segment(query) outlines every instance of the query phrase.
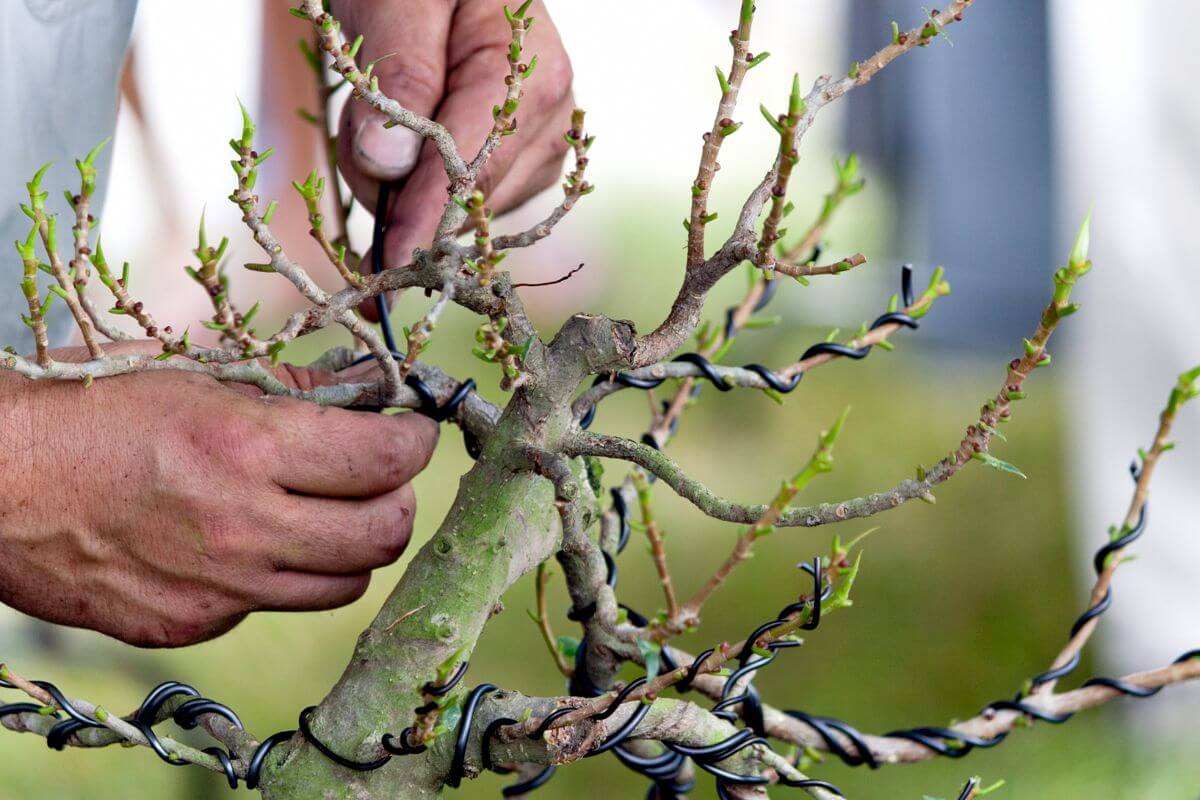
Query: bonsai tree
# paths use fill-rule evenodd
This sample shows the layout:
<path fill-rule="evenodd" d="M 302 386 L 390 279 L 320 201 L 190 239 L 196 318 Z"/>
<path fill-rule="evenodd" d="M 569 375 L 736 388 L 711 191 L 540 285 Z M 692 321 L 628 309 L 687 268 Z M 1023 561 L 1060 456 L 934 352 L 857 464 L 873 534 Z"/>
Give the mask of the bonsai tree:
<path fill-rule="evenodd" d="M 319 404 L 370 409 L 409 409 L 460 426 L 474 459 L 447 517 L 409 565 L 323 701 L 301 713 L 297 730 L 253 736 L 233 711 L 179 682 L 162 684 L 125 717 L 0 666 L 2 686 L 26 693 L 31 700 L 0 706 L 3 727 L 44 736 L 52 747 L 128 744 L 150 747 L 167 763 L 199 765 L 273 798 L 425 798 L 487 770 L 514 773 L 511 797 L 542 785 L 557 766 L 604 754 L 645 775 L 656 798 L 678 797 L 707 773 L 723 797 L 763 797 L 773 785 L 797 787 L 817 798 L 840 797 L 836 786 L 809 775 L 816 752 L 876 768 L 997 746 L 1015 727 L 1057 722 L 1121 696 L 1144 697 L 1200 675 L 1198 652 L 1124 678 L 1093 678 L 1074 690 L 1058 692 L 1111 601 L 1111 581 L 1144 526 L 1148 487 L 1180 407 L 1199 392 L 1200 367 L 1181 375 L 1136 466 L 1129 508 L 1095 556 L 1096 584 L 1063 649 L 1016 693 L 949 727 L 920 727 L 867 736 L 847 722 L 778 708 L 759 696 L 752 679 L 836 611 L 850 605 L 862 547 L 834 538 L 828 554 L 807 554 L 796 590 L 745 619 L 745 636 L 692 654 L 675 644 L 681 633 L 703 631 L 705 608 L 772 529 L 872 517 L 914 500 L 933 502 L 933 489 L 974 465 L 1019 474 L 991 451 L 1036 370 L 1051 364 L 1047 344 L 1061 322 L 1078 310 L 1071 291 L 1090 269 L 1086 220 L 1065 263 L 1052 274 L 1051 297 L 990 397 L 950 450 L 927 470 L 868 495 L 798 506 L 797 496 L 830 469 L 848 414 L 831 420 L 806 461 L 771 495 L 748 505 L 725 498 L 692 477 L 664 451 L 699 387 L 763 392 L 781 400 L 812 370 L 837 359 L 861 359 L 906 327 L 912 330 L 950 288 L 939 268 L 916 293 L 909 268 L 883 314 L 848 338 L 818 342 L 791 365 L 723 364 L 731 343 L 779 290 L 850 271 L 866 261 L 860 253 L 820 260 L 822 234 L 842 201 L 862 188 L 853 157 L 838 163 L 836 184 L 815 221 L 796 236 L 787 232 L 789 186 L 802 138 L 825 106 L 869 81 L 895 59 L 930 44 L 968 13 L 973 0 L 955 0 L 905 32 L 893 24 L 890 41 L 837 77 L 821 75 L 806 94 L 797 78 L 765 121 L 778 135 L 778 149 L 723 242 L 707 237 L 721 151 L 743 123 L 736 104 L 745 79 L 768 54 L 752 54 L 753 2 L 736 4 L 730 67 L 716 69 L 719 103 L 703 142 L 683 234 L 687 247 L 676 296 L 657 327 L 643 333 L 626 321 L 580 312 L 551 334 L 534 328 L 503 258 L 545 238 L 592 188 L 586 175 L 592 139 L 582 109 L 563 122 L 572 161 L 562 200 L 537 226 L 515 233 L 496 232 L 478 176 L 516 126 L 524 85 L 536 77 L 537 55 L 525 52 L 531 0 L 495 21 L 512 29 L 507 74 L 498 76 L 494 126 L 478 153 L 463 153 L 446 129 L 382 94 L 372 71 L 319 0 L 302 0 L 292 13 L 311 26 L 310 60 L 318 74 L 348 85 L 353 98 L 428 140 L 441 156 L 448 181 L 446 202 L 432 243 L 403 264 L 363 274 L 344 230 L 345 209 L 333 172 L 294 184 L 308 206 L 311 233 L 345 282 L 329 292 L 287 254 L 270 229 L 277 204 L 255 194 L 256 180 L 272 149 L 259 146 L 249 114 L 232 146 L 235 184 L 230 198 L 264 256 L 251 270 L 278 273 L 307 303 L 269 335 L 254 327 L 255 311 L 234 306 L 223 261 L 228 239 L 212 245 L 201 228 L 191 275 L 211 299 L 218 344 L 203 347 L 154 318 L 92 236 L 89 206 L 95 184 L 94 152 L 78 162 L 82 185 L 68 198 L 74 217 L 74 253 L 59 254 L 41 171 L 29 183 L 30 236 L 18 244 L 35 354 L 4 353 L 0 366 L 31 379 L 75 382 L 82 393 L 97 379 L 153 370 L 186 370 Z M 473 650 L 507 588 L 536 570 L 539 625 L 570 690 L 561 697 L 533 697 L 465 678 Z M 731 550 L 709 576 L 671 575 L 650 493 L 655 480 L 692 503 L 697 512 L 731 524 Z M 479 316 L 476 353 L 510 398 L 498 407 L 421 357 L 449 302 Z M 290 342 L 335 324 L 347 330 L 355 346 L 328 351 L 317 365 L 336 372 L 369 360 L 376 371 L 332 385 L 295 389 L 273 372 Z M 636 527 L 647 539 L 662 590 L 663 611 L 647 617 L 619 602 L 616 559 Z M 592 429 L 597 406 L 617 392 L 663 386 L 670 392 L 640 442 Z M 355 310 L 404 289 L 425 291 L 430 309 L 394 342 L 386 315 L 377 329 Z M 56 297 L 70 308 L 89 356 L 72 364 L 51 357 L 44 318 Z M 545 594 L 552 559 L 561 565 L 580 639 L 563 649 L 551 631 Z M 701 323 L 707 295 L 719 281 L 745 268 L 750 288 L 719 324 Z M 130 338 L 111 323 L 112 313 L 133 319 L 154 349 L 106 346 Z M 214 746 L 191 748 L 165 731 L 167 721 L 206 732 Z M 112 309 L 97 307 L 87 290 L 93 274 L 112 295 Z M 972 799 L 990 791 L 971 778 L 959 796 Z M 329 189 L 339 214 L 327 220 L 321 211 Z M 644 676 L 624 683 L 617 675 L 631 663 Z M 487 681 L 488 664 L 473 664 L 471 678 Z M 386 214 L 378 214 L 375 232 L 380 243 Z"/>

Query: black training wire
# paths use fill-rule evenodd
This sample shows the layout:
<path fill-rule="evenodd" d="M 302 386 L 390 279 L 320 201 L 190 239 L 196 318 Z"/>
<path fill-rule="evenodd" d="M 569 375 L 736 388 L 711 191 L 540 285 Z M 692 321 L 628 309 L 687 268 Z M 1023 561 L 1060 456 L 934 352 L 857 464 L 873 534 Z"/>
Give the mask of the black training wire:
<path fill-rule="evenodd" d="M 713 363 L 705 356 L 697 352 L 680 354 L 672 362 L 693 364 L 701 373 L 695 380 L 705 379 L 722 392 L 729 391 L 733 387 L 722 378 Z M 757 375 L 772 389 L 785 395 L 796 389 L 805 373 L 801 371 L 789 377 L 785 377 L 760 364 L 750 363 L 741 368 Z M 845 344 L 830 342 L 819 342 L 806 349 L 798 360 L 803 361 L 813 356 L 824 353 L 859 360 L 864 358 L 871 352 L 872 344 L 856 348 Z M 612 382 L 625 387 L 646 390 L 656 388 L 669 379 L 665 377 L 640 377 L 623 372 L 598 375 L 592 386 Z M 889 311 L 876 318 L 868 328 L 869 332 L 892 322 L 915 330 L 920 326 L 916 318 L 899 311 Z M 912 266 L 907 264 L 901 268 L 901 295 L 905 308 L 914 303 L 912 283 Z M 736 335 L 733 318 L 736 306 L 726 309 L 725 337 L 727 341 Z M 753 310 L 760 310 L 773 296 L 777 280 L 767 281 L 767 288 Z M 595 418 L 596 406 L 592 405 L 579 420 L 580 428 L 587 429 Z M 698 381 L 693 387 L 693 395 L 700 388 Z"/>
<path fill-rule="evenodd" d="M 739 718 L 729 708 L 740 704 L 746 727 L 722 741 L 701 747 L 665 743 L 663 755 L 650 758 L 640 756 L 621 746 L 649 710 L 650 704 L 643 703 L 620 728 L 607 738 L 597 752 L 612 750 L 621 763 L 653 781 L 646 797 L 673 800 L 689 790 L 693 782 L 680 780 L 678 776 L 688 757 L 701 768 L 715 776 L 720 797 L 728 796 L 724 784 L 764 784 L 768 780 L 762 776 L 739 775 L 716 765 L 745 748 L 758 745 L 769 746 L 765 738 L 761 701 L 756 689 L 750 684 L 737 696 L 731 695 L 741 679 L 752 675 L 775 660 L 777 651 L 797 646 L 800 642 L 788 639 L 775 640 L 760 648 L 757 643 L 763 636 L 809 608 L 812 614 L 799 628 L 813 631 L 821 622 L 821 603 L 832 593 L 832 585 L 825 583 L 821 558 L 816 559 L 800 566 L 813 580 L 812 597 L 787 605 L 771 620 L 754 629 L 737 655 L 738 667 L 726 680 L 721 700 L 713 709 L 713 714 L 732 722 Z M 604 694 L 587 676 L 588 643 L 585 635 L 577 647 L 574 673 L 570 686 L 572 695 L 590 697 Z M 620 529 L 616 551 L 624 549 L 629 533 L 628 508 L 619 490 L 613 489 L 613 507 Z M 600 721 L 612 715 L 623 701 L 647 680 L 648 676 L 636 680 L 623 687 L 605 710 L 589 716 L 587 721 Z M 709 649 L 694 658 L 683 680 L 674 686 L 679 692 L 687 691 L 705 661 L 715 650 Z M 556 720 L 576 710 L 568 707 L 554 711 L 543 718 L 530 737 L 539 738 Z M 840 794 L 836 787 L 826 782 L 808 779 L 797 781 L 781 778 L 780 784 L 807 788 L 821 787 Z M 659 675 L 679 667 L 666 647 L 661 650 Z M 568 617 L 586 622 L 595 612 L 595 604 L 591 603 L 583 609 L 568 611 Z M 623 604 L 630 623 L 638 627 L 648 626 L 649 619 Z M 610 553 L 605 553 L 609 574 L 606 582 L 615 588 L 615 563 Z"/>
<path fill-rule="evenodd" d="M 170 716 L 175 723 L 185 729 L 195 728 L 201 715 L 210 714 L 222 717 L 238 729 L 244 729 L 240 717 L 225 705 L 201 696 L 197 690 L 187 684 L 169 681 L 155 687 L 127 719 L 145 738 L 149 746 L 162 761 L 173 766 L 180 766 L 190 763 L 175 757 L 166 747 L 153 728 L 165 703 L 172 698 L 183 696 L 190 698 L 174 709 Z M 85 728 L 105 728 L 104 724 L 78 710 L 54 684 L 44 681 L 33 681 L 35 685 L 47 692 L 68 718 L 55 725 L 47 734 L 47 746 L 61 751 L 68 743 L 70 736 Z M 270 737 L 259 744 L 246 762 L 244 784 L 249 789 L 257 788 L 266 756 L 274 747 L 291 739 L 297 731 L 283 731 Z M 236 789 L 239 784 L 235 763 L 240 760 L 230 752 L 218 747 L 208 747 L 200 751 L 216 758 L 230 787 Z M 31 703 L 0 705 L 0 717 L 25 713 L 47 713 L 46 707 Z M 0 688 L 18 688 L 9 682 L 0 679 Z M 56 710 L 49 715 L 57 719 L 63 716 Z"/>
<path fill-rule="evenodd" d="M 737 685 L 774 661 L 779 650 L 799 646 L 798 640 L 780 639 L 759 648 L 758 639 L 811 607 L 811 616 L 800 628 L 813 631 L 821 622 L 821 603 L 829 597 L 833 586 L 824 582 L 821 558 L 800 565 L 813 578 L 813 597 L 786 606 L 774 619 L 756 627 L 737 656 L 738 668 L 728 677 L 713 713 L 732 722 L 739 718 L 730 708 L 741 705 L 740 718 L 748 725 L 722 741 L 698 748 L 667 742 L 662 755 L 644 758 L 622 746 L 653 705 L 644 701 L 590 757 L 611 750 L 622 763 L 653 781 L 646 798 L 675 800 L 691 789 L 694 781 L 679 779 L 688 758 L 717 778 L 718 796 L 729 798 L 727 784 L 760 785 L 768 782 L 765 777 L 733 773 L 715 765 L 749 746 L 767 746 L 760 696 L 748 679 L 741 694 L 731 695 Z M 173 697 L 188 696 L 170 715 L 181 728 L 193 729 L 201 715 L 214 714 L 243 730 L 241 719 L 227 706 L 206 698 L 187 684 L 170 681 L 153 688 L 129 720 L 163 762 L 177 766 L 188 763 L 169 752 L 153 729 L 163 705 Z M 266 758 L 274 748 L 300 734 L 329 760 L 351 770 L 374 771 L 394 757 L 425 752 L 425 745 L 410 745 L 411 726 L 397 736 L 383 735 L 380 745 L 388 754 L 369 762 L 354 761 L 339 754 L 316 738 L 309 723 L 315 706 L 300 712 L 298 730 L 280 731 L 259 743 L 247 761 L 243 781 L 247 789 L 257 789 Z M 50 682 L 34 681 L 63 712 L 29 702 L 0 705 L 0 717 L 28 713 L 48 714 L 59 721 L 47 732 L 47 746 L 60 751 L 77 731 L 106 726 L 79 710 Z M 792 709 L 783 713 L 813 728 L 833 754 L 849 765 L 879 766 L 862 734 L 845 722 Z M 884 734 L 917 743 L 940 755 L 959 759 L 975 748 L 995 747 L 1008 735 L 1004 732 L 988 740 L 942 727 L 920 727 Z M 478 706 L 497 686 L 485 683 L 474 687 L 466 696 L 455 734 L 455 746 L 445 784 L 457 788 L 465 774 L 466 751 Z M 452 416 L 474 387 L 472 379 L 462 382 L 448 401 L 440 406 L 426 382 L 410 373 L 405 382 L 419 395 L 418 411 L 440 422 Z M 988 704 L 983 713 L 1009 710 L 1053 724 L 1066 722 L 1074 713 L 1052 714 L 1031 705 L 1020 695 Z M 1100 575 L 1111 555 L 1141 537 L 1146 527 L 1145 503 L 1134 526 L 1099 549 L 1092 564 Z M 575 696 L 592 697 L 605 694 L 588 679 L 586 636 L 577 647 L 575 672 L 570 688 Z M 380 273 L 390 185 L 380 189 L 373 235 L 372 268 Z M 1095 677 L 1081 685 L 1101 686 L 1131 697 L 1150 697 L 1163 687 L 1143 687 L 1115 678 Z M 513 771 L 492 763 L 490 740 L 501 727 L 518 722 L 505 716 L 491 721 L 481 735 L 483 768 L 503 774 Z M 800 361 L 822 352 L 861 360 L 871 350 L 823 341 L 806 349 Z M 630 536 L 629 509 L 619 488 L 610 491 L 620 526 L 616 552 L 624 551 Z M 745 365 L 778 392 L 791 392 L 805 373 L 785 379 L 758 364 Z M 547 783 L 555 768 L 547 766 L 532 777 L 503 789 L 504 797 L 520 796 Z M 217 760 L 231 788 L 238 788 L 234 754 L 217 746 L 201 750 Z M 1100 600 L 1086 609 L 1073 623 L 1069 638 L 1112 606 L 1111 587 Z M 445 683 L 425 683 L 422 692 L 436 698 L 449 694 L 465 676 L 469 664 L 464 660 Z M 729 390 L 709 361 L 697 353 L 687 353 L 674 360 L 693 364 L 721 391 Z M 645 683 L 649 675 L 625 685 L 606 709 L 587 718 L 599 722 L 611 716 L 630 694 Z M 386 345 L 399 358 L 389 320 L 386 298 L 380 293 L 375 298 Z M 1063 677 L 1078 667 L 1078 654 L 1061 667 L 1034 676 L 1032 687 Z M 890 311 L 875 319 L 870 331 L 890 322 L 917 329 L 918 321 L 906 314 Z M 696 656 L 676 690 L 687 692 L 705 660 L 714 652 L 711 648 Z M 841 792 L 826 781 L 778 777 L 780 785 Z M 634 388 L 653 389 L 666 379 L 642 379 L 619 373 L 608 379 Z M 577 709 L 568 706 L 546 716 L 531 736 L 538 739 L 556 720 Z M 902 294 L 906 307 L 913 303 L 911 266 L 902 268 Z M 604 552 L 608 586 L 615 588 L 618 570 L 612 554 Z M 776 292 L 777 281 L 768 281 L 754 311 L 762 309 Z M 568 613 L 571 618 L 585 623 L 596 612 L 595 604 Z M 659 674 L 678 668 L 666 647 L 662 648 Z M 736 336 L 733 307 L 726 312 L 725 339 Z M 624 605 L 632 624 L 643 627 L 650 621 Z M 1182 654 L 1173 664 L 1200 657 L 1199 649 Z M 594 417 L 594 406 L 579 423 L 586 428 Z M 433 710 L 431 701 L 415 710 L 418 714 Z M 838 734 L 854 745 L 853 753 L 841 743 Z M 959 800 L 975 788 L 974 780 L 965 787 Z M 1 679 L 0 688 L 18 688 Z M 1139 475 L 1136 464 L 1130 468 L 1135 481 Z M 652 436 L 642 440 L 658 449 Z"/>
<path fill-rule="evenodd" d="M 805 603 L 787 607 L 773 620 L 758 628 L 747 639 L 749 643 L 739 655 L 740 669 L 726 681 L 724 696 L 713 712 L 730 721 L 738 717 L 726 708 L 739 705 L 750 731 L 763 734 L 762 702 L 752 684 L 736 697 L 728 696 L 739 679 L 757 671 L 774 660 L 776 651 L 799 644 L 793 641 L 774 642 L 767 647 L 769 655 L 754 661 L 749 660 L 753 642 L 803 608 Z M 677 784 L 662 781 L 664 777 L 671 778 L 684 762 L 669 755 L 682 756 L 682 752 L 668 748 L 667 753 L 658 760 L 641 759 L 610 740 L 606 742 L 624 764 L 654 780 L 649 796 L 656 792 L 663 798 L 673 797 L 685 791 Z M 603 693 L 586 679 L 587 637 L 577 647 L 575 669 L 571 684 L 572 695 L 592 696 Z M 832 587 L 822 585 L 820 559 L 802 566 L 814 577 L 813 615 L 804 627 L 810 630 L 819 625 L 821 600 L 827 598 Z M 612 507 L 620 525 L 616 550 L 617 555 L 625 549 L 630 535 L 627 504 L 620 488 L 611 489 Z M 720 377 L 710 361 L 698 353 L 686 353 L 674 360 L 695 365 L 704 377 L 722 392 L 731 389 Z M 801 360 L 823 352 L 860 359 L 869 353 L 871 347 L 857 348 L 824 342 L 812 346 L 802 354 Z M 785 380 L 761 365 L 753 364 L 744 368 L 756 373 L 774 389 L 785 392 L 794 390 L 804 373 Z M 595 385 L 610 379 L 632 388 L 650 389 L 662 384 L 666 379 L 642 379 L 623 373 L 597 377 Z M 674 687 L 681 692 L 688 691 L 702 664 L 712 653 L 711 648 L 698 655 L 689 666 L 685 679 Z M 875 320 L 870 330 L 893 321 L 914 329 L 919 325 L 911 316 L 889 311 Z M 751 312 L 760 311 L 771 301 L 778 287 L 778 281 L 767 281 Z M 902 294 L 905 306 L 913 304 L 912 269 L 907 264 L 902 270 Z M 574 621 L 587 622 L 596 612 L 595 602 L 580 608 L 571 608 L 566 616 Z M 737 306 L 726 309 L 724 337 L 729 342 L 739 333 L 734 318 Z M 606 584 L 615 590 L 617 569 L 613 555 L 605 551 Z M 644 627 L 649 620 L 623 605 L 632 624 Z M 699 762 L 703 768 L 736 783 L 739 777 Z M 664 648 L 661 654 L 662 671 L 674 670 L 675 664 Z M 539 734 L 543 731 L 567 710 L 549 715 L 539 726 Z M 595 416 L 594 405 L 580 421 L 581 428 L 589 427 Z M 620 693 L 606 713 L 611 713 L 632 687 L 641 683 L 635 682 Z M 649 446 L 659 449 L 659 443 L 649 433 L 641 438 Z M 701 383 L 693 384 L 692 397 L 700 391 Z M 664 765 L 671 767 L 669 772 L 662 772 Z M 719 744 L 727 747 L 730 740 Z M 818 258 L 819 248 L 812 257 Z"/>
<path fill-rule="evenodd" d="M 477 387 L 473 379 L 464 380 L 447 401 L 439 405 L 435 394 L 425 381 L 410 372 L 405 379 L 405 384 L 417 394 L 419 405 L 415 411 L 440 423 L 452 418 L 466 398 Z M 384 271 L 384 247 L 388 224 L 387 210 L 394 187 L 393 183 L 381 183 L 378 194 L 372 231 L 371 260 L 372 272 L 377 275 Z M 403 360 L 406 354 L 399 350 L 391 322 L 389 305 L 384 292 L 374 297 L 378 319 L 385 345 L 394 359 Z M 475 459 L 479 454 L 479 441 L 464 431 L 464 437 L 468 452 Z M 360 356 L 351 362 L 351 367 L 375 359 L 374 354 L 368 353 Z"/>
<path fill-rule="evenodd" d="M 1093 567 L 1098 577 L 1103 573 L 1110 555 L 1132 543 L 1143 535 L 1147 522 L 1147 506 L 1143 503 L 1136 521 L 1130 530 L 1113 539 L 1098 550 L 1093 559 Z M 1100 600 L 1085 610 L 1072 624 L 1067 640 L 1072 639 L 1089 621 L 1100 616 L 1111 606 L 1113 598 L 1112 589 L 1109 585 Z M 1058 668 L 1048 670 L 1030 679 L 1033 687 L 1059 679 L 1073 672 L 1080 663 L 1082 653 L 1076 652 L 1068 661 Z M 1135 482 L 1141 477 L 1136 463 L 1132 463 L 1129 469 L 1132 477 Z"/>
<path fill-rule="evenodd" d="M 848 723 L 828 717 L 815 716 L 796 710 L 786 710 L 785 714 L 807 725 L 819 735 L 830 752 L 849 766 L 866 765 L 874 769 L 879 766 L 863 735 Z M 885 737 L 912 741 L 938 755 L 954 759 L 962 758 L 975 749 L 995 747 L 1009 735 L 1004 731 L 989 739 L 941 727 L 918 727 L 886 733 Z M 1001 711 L 1014 711 L 1028 718 L 1060 725 L 1073 717 L 1073 711 L 1057 714 L 1043 710 L 1027 702 L 1028 692 L 1011 699 L 1002 699 L 991 703 L 980 712 L 986 715 Z M 1111 555 L 1127 546 L 1144 534 L 1147 522 L 1147 505 L 1143 504 L 1135 524 L 1128 530 L 1103 545 L 1095 554 L 1093 565 L 1097 576 L 1103 572 Z M 1156 695 L 1163 687 L 1146 688 L 1113 678 L 1095 677 L 1084 682 L 1082 686 L 1104 686 L 1129 697 L 1142 698 Z M 1112 605 L 1112 590 L 1110 586 L 1101 599 L 1089 607 L 1075 620 L 1070 629 L 1068 640 L 1072 639 L 1087 622 L 1100 616 Z M 1064 677 L 1074 671 L 1081 661 L 1078 652 L 1061 667 L 1044 672 L 1031 679 L 1030 688 Z M 1200 648 L 1183 654 L 1172 663 L 1180 663 L 1200 656 Z M 1136 483 L 1140 475 L 1136 463 L 1130 466 L 1131 475 Z M 835 734 L 839 734 L 853 744 L 853 750 L 846 748 Z"/>
<path fill-rule="evenodd" d="M 496 691 L 498 687 L 492 684 L 485 683 L 473 688 L 465 701 L 456 734 L 455 750 L 451 762 L 450 770 L 445 780 L 446 785 L 454 788 L 458 788 L 464 775 L 466 750 L 473 721 L 478 705 L 485 696 Z"/>
<path fill-rule="evenodd" d="M 298 723 L 300 731 L 304 738 L 328 759 L 341 766 L 356 771 L 372 771 L 381 767 L 390 761 L 391 754 L 366 762 L 355 761 L 340 755 L 320 741 L 311 731 L 310 720 L 312 713 L 317 709 L 314 705 L 301 710 Z"/>
<path fill-rule="evenodd" d="M 401 731 L 399 735 L 385 734 L 382 738 L 382 745 L 385 750 L 393 755 L 412 755 L 424 752 L 427 748 L 424 743 L 412 744 L 412 738 L 417 731 L 411 726 Z M 424 684 L 421 693 L 435 698 L 442 697 L 448 694 L 459 684 L 469 668 L 469 661 L 464 659 L 444 683 L 436 684 L 431 681 Z M 414 709 L 414 714 L 419 716 L 430 712 L 438 706 L 436 700 L 432 700 Z"/>
<path fill-rule="evenodd" d="M 381 182 L 379 186 L 373 224 L 371 271 L 377 275 L 383 271 L 384 241 L 387 228 L 388 210 L 393 184 L 389 182 Z M 375 296 L 376 309 L 385 344 L 390 352 L 395 353 L 398 348 L 390 321 L 389 304 L 384 292 Z"/>

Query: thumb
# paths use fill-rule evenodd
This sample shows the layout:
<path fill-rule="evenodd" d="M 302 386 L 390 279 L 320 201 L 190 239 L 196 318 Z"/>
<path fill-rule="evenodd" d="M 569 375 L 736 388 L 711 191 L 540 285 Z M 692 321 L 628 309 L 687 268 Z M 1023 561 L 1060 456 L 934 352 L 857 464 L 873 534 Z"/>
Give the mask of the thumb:
<path fill-rule="evenodd" d="M 349 4 L 345 24 L 351 40 L 360 33 L 365 37 L 358 58 L 360 68 L 378 59 L 372 74 L 378 78 L 380 90 L 413 112 L 426 116 L 432 115 L 444 93 L 446 45 L 451 19 L 451 3 L 426 0 L 411 6 L 430 6 L 405 13 L 395 13 L 395 4 L 378 2 Z M 379 181 L 393 181 L 407 176 L 418 163 L 423 143 L 419 135 L 403 127 L 384 128 L 387 117 L 363 102 L 352 101 L 346 104 L 339 125 L 339 164 L 356 198 L 368 208 L 372 208 Z"/>

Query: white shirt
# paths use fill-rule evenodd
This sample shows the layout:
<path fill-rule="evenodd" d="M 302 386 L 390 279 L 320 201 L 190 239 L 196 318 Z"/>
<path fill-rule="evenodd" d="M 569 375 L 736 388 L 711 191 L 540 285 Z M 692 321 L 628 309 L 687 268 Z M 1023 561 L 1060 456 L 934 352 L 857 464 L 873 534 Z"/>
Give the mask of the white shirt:
<path fill-rule="evenodd" d="M 21 353 L 33 350 L 32 335 L 19 318 L 27 305 L 18 287 L 23 269 L 12 242 L 26 239 L 32 224 L 17 204 L 29 202 L 25 185 L 44 162 L 55 161 L 42 180 L 49 210 L 59 213 L 58 236 L 60 252 L 70 255 L 72 217 L 62 191 L 79 192 L 79 175 L 73 163 L 113 133 L 116 121 L 119 76 L 136 8 L 136 0 L 3 0 L 0 4 L 0 104 L 6 119 L 0 144 L 0 282 L 0 346 L 11 345 Z M 52 345 L 63 345 L 69 337 L 71 321 L 61 302 L 53 305 L 50 330 Z M 110 145 L 97 157 L 98 179 L 92 214 L 100 219 L 112 150 Z"/>

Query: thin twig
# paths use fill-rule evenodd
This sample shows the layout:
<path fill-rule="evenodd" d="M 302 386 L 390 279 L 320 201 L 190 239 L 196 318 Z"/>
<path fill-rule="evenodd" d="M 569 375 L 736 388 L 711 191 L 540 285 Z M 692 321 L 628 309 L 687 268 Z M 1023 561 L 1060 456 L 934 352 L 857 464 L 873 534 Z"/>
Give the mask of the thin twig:
<path fill-rule="evenodd" d="M 530 287 L 543 287 L 555 285 L 565 282 L 585 267 L 584 263 L 581 263 L 564 275 L 556 279 L 542 282 L 522 283 L 514 283 L 511 288 Z"/>
<path fill-rule="evenodd" d="M 650 486 L 645 471 L 636 468 L 632 473 L 642 518 L 642 522 L 650 547 L 651 553 L 665 600 L 668 619 L 674 620 L 679 617 L 680 611 L 675 593 L 663 543 L 664 535 L 658 524 L 653 511 Z"/>
<path fill-rule="evenodd" d="M 1168 438 L 1179 406 L 1194 394 L 1195 375 L 1187 374 L 1181 376 L 1179 384 L 1173 388 L 1167 405 L 1160 414 L 1158 426 L 1151 448 L 1143 452 L 1142 466 L 1137 475 L 1134 492 L 1122 525 L 1112 531 L 1114 539 L 1131 531 L 1142 513 L 1147 500 L 1151 478 L 1161 456 L 1171 448 Z M 1110 590 L 1115 573 L 1124 561 L 1125 547 L 1109 553 L 1103 569 L 1097 577 L 1090 594 L 1089 608 L 1094 608 L 1103 601 Z M 1048 671 L 1054 671 L 1066 665 L 1078 655 L 1089 640 L 1099 624 L 1100 616 L 1093 616 L 1083 624 L 1053 661 Z M 1034 695 L 1052 692 L 1058 679 L 1051 679 L 1034 686 L 1029 693 Z"/>
<path fill-rule="evenodd" d="M 569 678 L 573 675 L 574 671 L 559 647 L 557 638 L 553 631 L 546 600 L 546 591 L 551 575 L 548 565 L 544 562 L 538 565 L 535 584 L 536 612 L 537 623 L 543 639 L 560 673 Z"/>

